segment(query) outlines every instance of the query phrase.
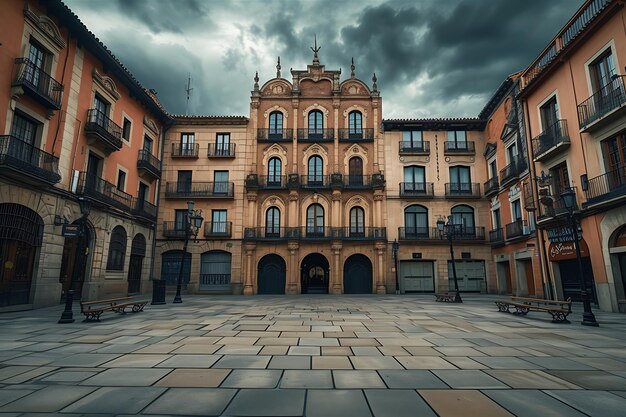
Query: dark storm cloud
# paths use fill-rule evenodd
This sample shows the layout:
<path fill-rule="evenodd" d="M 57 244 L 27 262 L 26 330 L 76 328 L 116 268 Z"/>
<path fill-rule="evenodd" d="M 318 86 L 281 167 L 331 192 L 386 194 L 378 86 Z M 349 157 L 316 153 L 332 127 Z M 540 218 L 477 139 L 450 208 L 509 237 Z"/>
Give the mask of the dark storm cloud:
<path fill-rule="evenodd" d="M 119 11 L 127 15 L 136 19 L 146 25 L 149 29 L 155 33 L 167 32 L 178 33 L 183 33 L 185 29 L 204 19 L 207 13 L 205 8 L 206 2 L 201 2 L 197 0 L 156 1 L 130 0 L 117 0 L 115 3 Z"/>

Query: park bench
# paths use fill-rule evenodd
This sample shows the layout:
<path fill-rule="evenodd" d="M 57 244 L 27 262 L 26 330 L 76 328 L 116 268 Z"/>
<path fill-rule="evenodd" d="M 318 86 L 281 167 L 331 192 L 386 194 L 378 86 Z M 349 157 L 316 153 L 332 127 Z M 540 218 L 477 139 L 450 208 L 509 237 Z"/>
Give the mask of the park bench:
<path fill-rule="evenodd" d="M 436 302 L 448 302 L 452 303 L 456 302 L 456 293 L 436 293 L 435 296 L 436 298 Z"/>
<path fill-rule="evenodd" d="M 511 297 L 511 301 L 505 301 L 499 300 L 495 302 L 500 312 L 506 312 L 521 315 L 526 315 L 531 310 L 547 312 L 552 315 L 553 322 L 558 322 L 569 323 L 567 317 L 571 312 L 571 306 L 572 302 L 570 297 L 566 301 L 554 300 L 548 300 L 524 297 Z M 511 311 L 511 307 L 515 307 L 515 311 Z"/>
<path fill-rule="evenodd" d="M 133 313 L 141 312 L 149 301 L 145 300 L 134 299 L 130 297 L 122 297 L 118 298 L 90 301 L 81 301 L 81 313 L 85 315 L 84 321 L 100 321 L 100 315 L 106 311 L 110 311 L 122 314 L 126 314 L 126 309 L 130 308 Z"/>

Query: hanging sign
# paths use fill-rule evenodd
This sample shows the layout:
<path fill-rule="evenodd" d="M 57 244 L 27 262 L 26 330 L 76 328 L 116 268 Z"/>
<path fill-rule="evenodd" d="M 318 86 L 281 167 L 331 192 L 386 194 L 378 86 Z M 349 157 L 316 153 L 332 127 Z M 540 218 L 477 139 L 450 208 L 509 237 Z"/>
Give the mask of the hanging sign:
<path fill-rule="evenodd" d="M 556 262 L 566 260 L 576 259 L 576 249 L 573 241 L 569 241 L 567 242 L 554 242 L 549 245 L 548 252 L 548 256 L 550 261 Z M 589 257 L 589 249 L 584 239 L 580 239 L 579 242 L 582 257 Z"/>
<path fill-rule="evenodd" d="M 67 237 L 79 237 L 81 234 L 81 229 L 80 225 L 76 224 L 64 224 L 62 230 L 62 236 Z"/>

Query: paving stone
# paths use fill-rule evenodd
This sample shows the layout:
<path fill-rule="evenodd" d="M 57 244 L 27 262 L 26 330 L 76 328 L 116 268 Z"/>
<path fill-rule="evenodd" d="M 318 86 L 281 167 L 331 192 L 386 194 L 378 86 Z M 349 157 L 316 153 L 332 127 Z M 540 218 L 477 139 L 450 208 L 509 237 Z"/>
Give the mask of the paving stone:
<path fill-rule="evenodd" d="M 222 383 L 220 387 L 231 388 L 274 388 L 277 386 L 282 374 L 282 370 L 267 370 L 245 369 L 234 369 Z"/>
<path fill-rule="evenodd" d="M 225 355 L 211 367 L 216 368 L 224 368 L 235 369 L 240 368 L 261 369 L 265 369 L 270 361 L 271 357 L 267 356 L 259 356 L 237 355 Z"/>
<path fill-rule="evenodd" d="M 404 349 L 414 356 L 443 356 L 443 354 L 437 350 L 431 347 L 420 347 L 410 346 L 406 346 L 402 348 Z"/>
<path fill-rule="evenodd" d="M 431 389 L 448 388 L 448 386 L 432 373 L 427 370 L 379 370 L 378 373 L 389 388 L 394 389 Z"/>
<path fill-rule="evenodd" d="M 172 369 L 154 369 L 132 368 L 110 368 L 80 383 L 80 385 L 99 386 L 148 386 L 152 385 L 169 373 Z"/>
<path fill-rule="evenodd" d="M 509 387 L 498 380 L 479 370 L 432 370 L 433 373 L 453 389 L 492 389 L 507 388 Z"/>
<path fill-rule="evenodd" d="M 165 392 L 166 388 L 150 387 L 104 387 L 98 389 L 90 394 L 75 402 L 61 411 L 69 413 L 95 413 L 108 414 L 137 413 L 143 409 L 155 399 Z M 84 387 L 72 387 L 75 389 Z"/>
<path fill-rule="evenodd" d="M 286 355 L 288 351 L 289 346 L 263 346 L 260 352 L 258 353 L 261 355 Z"/>
<path fill-rule="evenodd" d="M 304 414 L 305 391 L 294 389 L 273 390 L 267 389 L 242 389 L 236 395 L 230 403 L 224 414 L 228 416 L 271 416 L 275 417 L 288 416 L 300 416 Z"/>
<path fill-rule="evenodd" d="M 545 392 L 553 397 L 588 415 L 594 417 L 623 417 L 626 410 L 626 398 L 603 391 L 592 391 L 588 390 L 583 393 L 575 391 L 563 390 L 552 390 Z"/>
<path fill-rule="evenodd" d="M 523 389 L 581 389 L 578 386 L 540 370 L 486 370 L 485 372 L 506 384 L 512 388 Z"/>
<path fill-rule="evenodd" d="M 124 355 L 103 364 L 100 366 L 107 367 L 126 367 L 149 368 L 157 365 L 162 362 L 171 357 L 170 355 L 142 354 L 127 354 L 129 355 Z"/>
<path fill-rule="evenodd" d="M 446 356 L 484 356 L 487 355 L 471 347 L 435 347 L 435 349 L 441 353 Z"/>
<path fill-rule="evenodd" d="M 626 387 L 626 379 L 603 371 L 546 371 L 549 373 L 559 378 L 563 379 L 583 388 L 595 390 L 609 390 L 614 389 L 617 387 Z"/>
<path fill-rule="evenodd" d="M 483 394 L 479 391 L 473 390 L 419 390 L 418 392 L 435 412 L 441 417 L 515 417 L 513 415 Z"/>
<path fill-rule="evenodd" d="M 323 356 L 349 356 L 353 354 L 353 353 L 350 347 L 321 347 L 321 352 Z"/>
<path fill-rule="evenodd" d="M 187 344 L 181 346 L 177 345 L 177 348 L 170 353 L 175 354 L 213 354 L 219 350 L 224 346 L 220 345 L 215 345 L 209 344 L 211 345 L 193 344 Z"/>
<path fill-rule="evenodd" d="M 79 353 L 58 359 L 50 363 L 51 366 L 64 367 L 70 366 L 75 367 L 91 367 L 98 366 L 104 363 L 109 362 L 120 356 L 117 354 L 108 354 L 86 353 Z"/>
<path fill-rule="evenodd" d="M 333 389 L 333 378 L 330 370 L 285 370 L 280 383 L 280 388 L 320 389 Z"/>
<path fill-rule="evenodd" d="M 513 357 L 492 357 L 485 356 L 481 357 L 472 357 L 472 359 L 485 365 L 492 369 L 543 369 L 543 367 L 539 365 L 529 362 L 519 358 Z"/>
<path fill-rule="evenodd" d="M 340 389 L 359 388 L 387 388 L 381 379 L 376 371 L 358 370 L 332 370 L 336 388 Z"/>
<path fill-rule="evenodd" d="M 538 365 L 546 369 L 557 370 L 594 370 L 594 368 L 590 366 L 584 364 L 570 359 L 557 357 L 524 357 L 524 360 Z"/>
<path fill-rule="evenodd" d="M 6 404 L 19 399 L 34 392 L 33 390 L 24 389 L 8 390 L 0 390 L 0 407 Z"/>
<path fill-rule="evenodd" d="M 396 357 L 396 359 L 404 368 L 409 369 L 456 369 L 453 365 L 446 361 L 442 358 L 438 357 L 420 356 L 412 356 L 408 357 L 404 356 Z"/>
<path fill-rule="evenodd" d="M 572 417 L 582 417 L 586 416 L 565 404 L 547 395 L 540 391 L 532 390 L 490 390 L 483 392 L 488 396 L 510 412 L 519 417 L 559 417 L 563 416 Z"/>
<path fill-rule="evenodd" d="M 312 369 L 353 369 L 351 362 L 347 356 L 324 356 L 318 357 L 314 356 L 311 358 L 312 362 Z"/>
<path fill-rule="evenodd" d="M 583 358 L 572 358 L 573 361 L 598 369 L 606 371 L 626 371 L 626 361 L 623 361 L 610 358 L 600 358 L 587 357 Z"/>
<path fill-rule="evenodd" d="M 215 353 L 218 354 L 241 355 L 257 355 L 263 347 L 259 346 L 254 346 L 232 345 L 227 345 L 222 347 Z"/>
<path fill-rule="evenodd" d="M 413 390 L 365 390 L 365 394 L 367 398 L 369 405 L 375 417 L 437 417 L 424 400 Z"/>
<path fill-rule="evenodd" d="M 159 363 L 156 367 L 171 368 L 207 368 L 211 367 L 220 359 L 221 355 L 184 355 L 175 355 Z"/>
<path fill-rule="evenodd" d="M 40 380 L 47 382 L 61 382 L 74 383 L 82 381 L 95 375 L 97 375 L 97 372 L 89 371 L 58 371 L 45 376 Z"/>
<path fill-rule="evenodd" d="M 309 390 L 307 394 L 306 405 L 306 413 L 307 417 L 370 417 L 372 416 L 363 392 L 359 390 Z"/>
<path fill-rule="evenodd" d="M 401 346 L 388 346 L 386 347 L 378 347 L 377 349 L 385 356 L 408 356 L 411 354 Z"/>
<path fill-rule="evenodd" d="M 269 345 L 276 346 L 274 345 L 283 346 L 297 346 L 299 338 L 285 337 L 266 337 L 264 338 L 259 338 L 256 343 L 256 345 L 261 346 L 265 346 Z"/>
<path fill-rule="evenodd" d="M 338 338 L 339 342 L 341 346 L 346 346 L 350 347 L 355 346 L 380 346 L 381 344 L 375 339 L 368 339 L 348 338 Z"/>
<path fill-rule="evenodd" d="M 378 357 L 374 356 L 354 356 L 349 358 L 352 363 L 355 370 L 356 369 L 368 369 L 372 370 L 385 369 L 403 369 L 402 365 L 392 357 L 388 357 L 382 356 Z"/>
<path fill-rule="evenodd" d="M 311 369 L 311 356 L 290 356 L 284 355 L 282 356 L 273 356 L 269 363 L 267 367 L 269 369 Z"/>
<path fill-rule="evenodd" d="M 485 365 L 475 361 L 467 357 L 455 357 L 445 356 L 445 360 L 460 369 L 487 369 L 489 368 Z"/>
<path fill-rule="evenodd" d="M 298 345 L 301 346 L 339 346 L 338 339 L 334 338 L 314 338 L 300 337 Z"/>
<path fill-rule="evenodd" d="M 320 347 L 308 346 L 291 346 L 288 351 L 288 355 L 302 355 L 313 356 L 317 355 L 318 356 L 321 354 Z"/>
<path fill-rule="evenodd" d="M 49 386 L 25 396 L 21 396 L 22 391 L 17 389 L 16 400 L 0 407 L 0 412 L 36 412 L 40 413 L 55 412 L 70 404 L 95 390 L 95 387 L 85 387 L 59 385 Z"/>

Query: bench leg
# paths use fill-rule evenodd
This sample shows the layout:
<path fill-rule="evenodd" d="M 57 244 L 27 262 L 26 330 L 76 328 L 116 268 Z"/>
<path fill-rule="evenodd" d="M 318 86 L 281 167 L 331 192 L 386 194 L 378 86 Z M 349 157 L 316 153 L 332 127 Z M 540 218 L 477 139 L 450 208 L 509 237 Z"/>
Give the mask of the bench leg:
<path fill-rule="evenodd" d="M 499 311 L 502 312 L 510 313 L 510 305 L 506 303 L 502 302 L 496 302 L 496 304 L 498 308 Z"/>
<path fill-rule="evenodd" d="M 551 316 L 552 314 L 553 320 L 551 320 L 555 323 L 569 323 L 571 322 L 567 319 L 567 315 L 563 312 L 555 311 L 550 311 Z"/>
<path fill-rule="evenodd" d="M 143 304 L 136 304 L 132 306 L 132 312 L 135 313 L 143 311 L 144 307 L 145 307 L 145 303 L 141 303 Z"/>
<path fill-rule="evenodd" d="M 84 322 L 98 321 L 99 323 L 100 319 L 100 315 L 102 314 L 102 311 L 94 312 L 90 312 L 88 311 L 83 313 L 85 316 Z"/>
<path fill-rule="evenodd" d="M 522 315 L 526 315 L 529 311 L 529 307 L 515 306 L 516 310 L 514 314 Z"/>

